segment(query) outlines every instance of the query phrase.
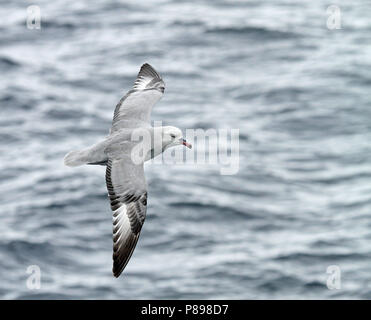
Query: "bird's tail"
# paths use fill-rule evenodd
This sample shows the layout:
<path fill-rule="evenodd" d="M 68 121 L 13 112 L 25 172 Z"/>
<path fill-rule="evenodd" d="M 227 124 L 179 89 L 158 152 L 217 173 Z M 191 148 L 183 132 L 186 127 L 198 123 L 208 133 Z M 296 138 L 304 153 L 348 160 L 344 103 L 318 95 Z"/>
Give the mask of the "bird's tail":
<path fill-rule="evenodd" d="M 85 164 L 98 165 L 106 165 L 108 159 L 106 153 L 104 152 L 106 145 L 105 141 L 96 144 L 92 146 L 76 151 L 72 151 L 67 154 L 64 158 L 64 163 L 66 166 L 75 167 L 80 166 Z"/>
<path fill-rule="evenodd" d="M 71 167 L 75 167 L 80 166 L 87 163 L 86 155 L 86 151 L 85 150 L 82 150 L 78 151 L 72 151 L 67 154 L 66 155 L 64 158 L 64 164 L 67 166 Z"/>

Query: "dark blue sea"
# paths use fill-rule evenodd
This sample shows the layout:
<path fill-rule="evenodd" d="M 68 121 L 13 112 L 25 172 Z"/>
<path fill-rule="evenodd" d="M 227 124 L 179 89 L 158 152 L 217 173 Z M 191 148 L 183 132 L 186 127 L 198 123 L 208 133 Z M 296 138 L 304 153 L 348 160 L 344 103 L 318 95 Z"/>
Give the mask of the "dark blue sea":
<path fill-rule="evenodd" d="M 41 29 L 28 29 L 26 11 L 31 1 L 1 1 L 0 54 L 0 299 L 371 299 L 371 35 L 370 4 L 367 0 L 337 1 L 341 14 L 341 30 L 327 27 L 329 1 L 270 0 L 260 1 L 225 0 L 77 1 L 35 1 L 41 12 Z M 147 217 L 137 247 L 123 275 L 117 279 L 112 276 L 112 224 L 103 166 L 65 167 L 62 159 L 68 151 L 88 146 L 108 135 L 115 105 L 131 86 L 141 65 L 146 62 L 154 66 L 166 82 L 165 96 L 153 109 L 152 119 L 184 129 L 239 128 L 239 171 L 233 175 L 222 175 L 216 165 L 173 165 L 148 163 L 145 168 L 148 187 L 148 206 Z M 41 274 L 40 289 L 28 288 L 28 266 L 39 266 Z M 341 270 L 339 287 L 328 286 L 330 266 Z"/>

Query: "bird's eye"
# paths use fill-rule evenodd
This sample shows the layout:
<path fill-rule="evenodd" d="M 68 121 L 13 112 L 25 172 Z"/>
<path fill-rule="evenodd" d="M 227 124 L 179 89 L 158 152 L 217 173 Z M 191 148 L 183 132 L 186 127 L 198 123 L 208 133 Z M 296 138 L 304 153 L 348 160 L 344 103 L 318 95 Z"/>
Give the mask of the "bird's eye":
<path fill-rule="evenodd" d="M 175 135 L 174 134 L 170 134 L 171 138 L 175 138 Z"/>

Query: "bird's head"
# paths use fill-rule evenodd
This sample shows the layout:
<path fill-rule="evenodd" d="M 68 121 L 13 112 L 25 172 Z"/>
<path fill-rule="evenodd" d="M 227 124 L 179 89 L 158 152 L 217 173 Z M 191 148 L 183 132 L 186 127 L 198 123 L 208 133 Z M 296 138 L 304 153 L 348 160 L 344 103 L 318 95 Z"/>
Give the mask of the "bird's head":
<path fill-rule="evenodd" d="M 163 143 L 166 147 L 167 148 L 172 146 L 183 145 L 191 149 L 192 145 L 185 140 L 183 136 L 182 132 L 179 128 L 171 126 L 165 126 L 167 127 L 163 127 L 162 135 Z"/>
<path fill-rule="evenodd" d="M 161 92 L 162 93 L 164 93 L 165 89 L 165 84 L 162 79 L 158 81 L 156 80 L 157 81 L 153 84 L 153 88 Z"/>

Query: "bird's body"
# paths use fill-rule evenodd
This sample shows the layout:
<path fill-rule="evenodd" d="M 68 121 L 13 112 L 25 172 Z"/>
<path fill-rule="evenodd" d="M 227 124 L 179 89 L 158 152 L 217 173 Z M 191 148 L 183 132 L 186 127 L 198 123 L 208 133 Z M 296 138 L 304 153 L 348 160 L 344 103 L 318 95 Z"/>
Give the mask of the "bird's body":
<path fill-rule="evenodd" d="M 161 138 L 164 130 L 176 130 L 177 128 L 168 126 L 170 127 L 146 127 L 126 128 L 115 131 L 101 141 L 85 149 L 77 151 L 72 151 L 65 156 L 65 164 L 72 167 L 87 164 L 93 165 L 95 164 L 106 165 L 109 158 L 119 158 L 128 153 L 131 153 L 135 147 L 138 147 L 140 143 L 142 143 L 144 156 L 144 161 L 147 161 L 162 153 L 164 150 L 168 148 L 167 140 Z M 136 136 L 143 139 L 143 141 L 137 141 L 132 139 Z M 154 138 L 158 136 L 158 140 Z"/>
<path fill-rule="evenodd" d="M 69 152 L 64 159 L 65 165 L 73 167 L 85 164 L 106 166 L 106 184 L 113 214 L 113 273 L 115 277 L 119 276 L 128 262 L 136 245 L 146 215 L 147 199 L 147 189 L 144 174 L 143 163 L 160 154 L 169 147 L 180 145 L 191 147 L 183 138 L 181 130 L 175 127 L 168 126 L 164 127 L 152 127 L 150 123 L 150 116 L 152 107 L 163 95 L 165 84 L 157 72 L 149 64 L 144 64 L 141 68 L 133 87 L 120 101 L 115 109 L 112 127 L 108 136 L 101 141 L 92 146 L 82 150 Z"/>

